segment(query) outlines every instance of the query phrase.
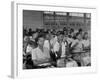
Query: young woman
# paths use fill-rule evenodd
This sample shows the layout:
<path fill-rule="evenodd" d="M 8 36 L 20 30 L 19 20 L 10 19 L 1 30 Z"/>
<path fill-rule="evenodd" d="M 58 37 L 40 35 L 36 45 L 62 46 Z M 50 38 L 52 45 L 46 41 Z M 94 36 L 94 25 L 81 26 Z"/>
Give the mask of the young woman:
<path fill-rule="evenodd" d="M 82 51 L 83 48 L 82 43 L 82 37 L 80 33 L 78 33 L 76 34 L 76 38 L 72 43 L 71 47 L 73 50 L 73 52 L 78 52 Z"/>
<path fill-rule="evenodd" d="M 82 59 L 81 57 L 82 61 L 82 65 L 85 66 L 90 66 L 91 65 L 91 61 L 90 48 L 90 41 L 88 37 L 88 33 L 86 32 L 85 31 L 83 38 L 82 45 L 83 43 L 83 49 L 85 52 L 86 53 L 82 54 Z"/>
<path fill-rule="evenodd" d="M 82 39 L 82 37 L 80 33 L 76 33 L 76 38 L 72 43 L 71 48 L 71 52 L 74 60 L 76 60 L 78 64 L 78 66 L 81 66 L 81 54 L 83 50 Z"/>

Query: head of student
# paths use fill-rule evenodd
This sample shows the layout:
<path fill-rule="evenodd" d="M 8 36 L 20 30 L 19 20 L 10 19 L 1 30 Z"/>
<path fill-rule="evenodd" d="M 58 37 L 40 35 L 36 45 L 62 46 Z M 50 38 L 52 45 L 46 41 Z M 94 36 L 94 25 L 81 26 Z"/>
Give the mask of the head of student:
<path fill-rule="evenodd" d="M 50 40 L 50 35 L 47 31 L 45 34 L 45 39 Z"/>
<path fill-rule="evenodd" d="M 66 30 L 63 31 L 63 32 L 66 37 L 68 35 L 68 31 Z"/>
<path fill-rule="evenodd" d="M 64 36 L 64 35 L 63 31 L 60 31 L 60 34 L 58 36 L 58 41 L 61 41 L 62 43 Z"/>
<path fill-rule="evenodd" d="M 72 27 L 70 30 L 70 34 L 74 32 L 74 29 Z"/>
<path fill-rule="evenodd" d="M 88 39 L 88 32 L 85 32 L 83 36 L 83 39 Z"/>
<path fill-rule="evenodd" d="M 38 32 L 34 32 L 32 35 L 32 38 L 35 40 L 37 37 L 38 36 Z"/>
<path fill-rule="evenodd" d="M 79 32 L 77 33 L 76 34 L 76 39 L 81 40 L 82 40 L 82 36 Z"/>
<path fill-rule="evenodd" d="M 44 34 L 43 36 L 42 34 L 37 37 L 37 42 L 38 46 L 43 47 L 45 38 L 44 39 Z"/>
<path fill-rule="evenodd" d="M 81 27 L 78 31 L 81 35 L 83 31 Z"/>

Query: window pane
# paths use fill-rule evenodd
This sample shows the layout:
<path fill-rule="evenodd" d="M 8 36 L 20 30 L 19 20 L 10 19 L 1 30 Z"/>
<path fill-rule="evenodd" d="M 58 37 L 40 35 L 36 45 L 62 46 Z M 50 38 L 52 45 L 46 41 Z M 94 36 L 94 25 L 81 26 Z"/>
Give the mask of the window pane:
<path fill-rule="evenodd" d="M 68 15 L 64 12 L 56 12 L 56 15 Z"/>
<path fill-rule="evenodd" d="M 76 13 L 72 12 L 68 14 L 71 16 L 75 16 L 80 17 L 84 17 L 84 14 L 82 13 Z"/>
<path fill-rule="evenodd" d="M 44 14 L 53 14 L 53 12 L 49 11 L 44 11 Z"/>
<path fill-rule="evenodd" d="M 91 18 L 91 14 L 90 13 L 86 13 L 86 17 L 89 18 Z"/>

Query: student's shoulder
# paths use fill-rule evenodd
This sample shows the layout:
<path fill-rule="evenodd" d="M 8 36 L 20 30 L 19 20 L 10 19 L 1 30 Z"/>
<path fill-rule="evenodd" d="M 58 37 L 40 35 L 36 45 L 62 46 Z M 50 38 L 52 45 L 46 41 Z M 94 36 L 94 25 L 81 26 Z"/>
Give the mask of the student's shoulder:
<path fill-rule="evenodd" d="M 44 47 L 44 50 L 49 51 L 47 47 Z"/>

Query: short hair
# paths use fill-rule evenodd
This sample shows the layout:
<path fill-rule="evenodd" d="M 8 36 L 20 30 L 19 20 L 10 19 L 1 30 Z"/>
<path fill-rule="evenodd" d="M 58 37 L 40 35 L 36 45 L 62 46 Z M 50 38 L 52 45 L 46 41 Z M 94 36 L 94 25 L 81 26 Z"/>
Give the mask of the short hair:
<path fill-rule="evenodd" d="M 60 31 L 60 35 L 64 35 L 64 32 L 62 31 Z"/>
<path fill-rule="evenodd" d="M 79 30 L 79 32 L 82 32 L 83 31 L 81 27 Z"/>
<path fill-rule="evenodd" d="M 66 31 L 68 29 L 66 27 L 62 27 L 64 28 L 62 29 Z"/>
<path fill-rule="evenodd" d="M 76 37 L 81 34 L 78 32 L 76 33 Z"/>
<path fill-rule="evenodd" d="M 84 32 L 83 39 L 85 39 L 85 35 L 88 35 L 88 32 Z"/>
<path fill-rule="evenodd" d="M 72 38 L 72 36 L 70 35 L 67 36 L 70 38 Z"/>
<path fill-rule="evenodd" d="M 45 40 L 45 38 L 44 34 L 39 34 L 37 38 L 36 37 L 36 42 L 38 42 L 39 38 L 44 38 Z"/>
<path fill-rule="evenodd" d="M 72 28 L 69 30 L 72 32 L 74 32 L 74 29 Z"/>
<path fill-rule="evenodd" d="M 28 44 L 30 45 L 34 45 L 33 41 L 29 41 Z"/>

